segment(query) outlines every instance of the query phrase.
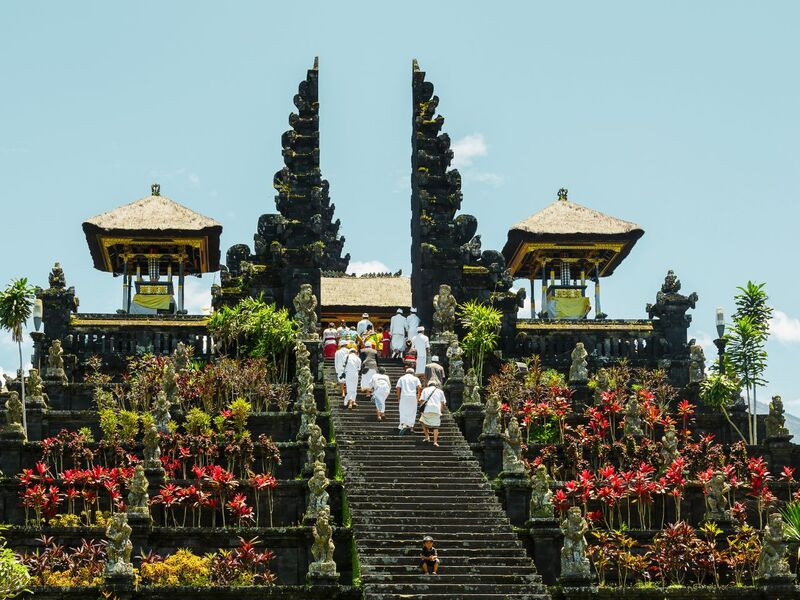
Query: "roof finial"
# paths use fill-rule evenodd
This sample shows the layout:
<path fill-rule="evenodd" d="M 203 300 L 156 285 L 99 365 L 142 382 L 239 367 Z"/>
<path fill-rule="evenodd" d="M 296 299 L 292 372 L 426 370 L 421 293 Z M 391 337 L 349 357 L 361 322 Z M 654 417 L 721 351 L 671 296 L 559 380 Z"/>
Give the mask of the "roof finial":
<path fill-rule="evenodd" d="M 558 200 L 567 201 L 568 190 L 565 188 L 560 188 L 558 191 Z"/>
<path fill-rule="evenodd" d="M 318 70 L 319 66 L 319 60 L 318 56 L 316 56 L 314 57 L 313 66 L 313 70 Z"/>
<path fill-rule="evenodd" d="M 160 196 L 160 184 L 154 182 L 151 186 L 151 195 L 154 196 Z"/>

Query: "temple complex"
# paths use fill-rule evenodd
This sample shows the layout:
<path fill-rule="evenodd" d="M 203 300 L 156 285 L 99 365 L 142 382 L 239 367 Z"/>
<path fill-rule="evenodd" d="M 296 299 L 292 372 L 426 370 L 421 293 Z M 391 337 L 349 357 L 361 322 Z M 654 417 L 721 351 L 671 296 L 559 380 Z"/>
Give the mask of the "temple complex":
<path fill-rule="evenodd" d="M 750 420 L 737 382 L 726 379 L 723 340 L 720 344 L 720 372 L 707 372 L 702 348 L 687 336 L 698 294 L 685 292 L 671 269 L 658 290 L 631 290 L 643 299 L 641 313 L 625 317 L 601 301 L 600 278 L 612 276 L 645 231 L 639 226 L 572 201 L 563 187 L 554 201 L 509 229 L 503 250 L 483 249 L 476 217 L 460 212 L 464 199 L 438 97 L 415 59 L 411 73 L 410 273 L 347 274 L 350 257 L 320 168 L 319 62 L 315 59 L 293 98 L 295 110 L 281 139 L 283 165 L 273 178 L 276 212 L 262 214 L 255 224 L 253 244 L 233 244 L 220 265 L 221 224 L 163 196 L 157 183 L 149 196 L 84 221 L 84 230 L 93 267 L 122 279 L 122 302 L 102 313 L 81 312 L 75 289 L 58 262 L 35 293 L 32 369 L 0 384 L 0 522 L 8 545 L 32 573 L 28 586 L 38 599 L 61 600 L 101 597 L 121 600 L 637 600 L 734 598 L 742 600 L 799 599 L 795 540 L 790 541 L 778 510 L 798 497 L 794 470 L 800 468 L 800 448 L 786 429 L 782 398 L 774 396 L 769 413 Z M 431 338 L 412 337 L 425 361 L 411 365 L 424 380 L 422 393 L 400 358 L 372 357 L 391 383 L 382 401 L 368 361 L 373 352 L 351 331 L 336 334 L 347 358 L 324 354 L 319 334 L 329 322 L 354 324 L 366 313 L 376 327 L 414 308 Z M 185 278 L 219 271 L 219 283 L 210 287 L 214 312 L 188 315 L 184 301 Z M 460 321 L 466 302 L 476 301 L 498 318 L 484 347 L 469 337 L 474 331 Z M 531 318 L 519 318 L 527 290 L 513 286 L 525 280 L 530 284 Z M 401 401 L 426 428 L 401 422 Z"/>

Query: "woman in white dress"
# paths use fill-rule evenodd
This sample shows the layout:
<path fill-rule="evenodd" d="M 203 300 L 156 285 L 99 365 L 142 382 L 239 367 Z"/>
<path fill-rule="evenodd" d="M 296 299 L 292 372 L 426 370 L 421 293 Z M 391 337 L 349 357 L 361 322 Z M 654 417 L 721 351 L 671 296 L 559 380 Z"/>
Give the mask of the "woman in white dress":
<path fill-rule="evenodd" d="M 417 404 L 422 388 L 420 380 L 414 374 L 414 369 L 408 368 L 405 375 L 399 378 L 396 387 L 396 391 L 399 404 L 399 424 L 398 428 L 402 434 L 403 431 L 412 429 L 416 420 Z"/>
<path fill-rule="evenodd" d="M 345 378 L 346 392 L 344 400 L 344 404 L 349 410 L 356 406 L 356 398 L 358 390 L 358 380 L 362 362 L 355 348 L 351 348 L 345 362 L 344 368 Z"/>
<path fill-rule="evenodd" d="M 391 389 L 391 384 L 389 376 L 387 376 L 383 367 L 379 367 L 377 374 L 373 376 L 372 380 L 373 388 L 373 393 L 372 398 L 376 408 L 377 421 L 382 421 L 385 417 L 385 403 Z"/>

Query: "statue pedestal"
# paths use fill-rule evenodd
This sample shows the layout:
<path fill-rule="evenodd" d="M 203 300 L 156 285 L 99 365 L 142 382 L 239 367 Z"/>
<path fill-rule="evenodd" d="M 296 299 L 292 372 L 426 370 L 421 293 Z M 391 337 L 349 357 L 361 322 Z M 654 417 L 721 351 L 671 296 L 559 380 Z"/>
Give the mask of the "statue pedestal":
<path fill-rule="evenodd" d="M 484 449 L 483 456 L 483 467 L 486 474 L 489 479 L 494 479 L 501 473 L 502 469 L 503 442 L 502 437 L 498 434 L 483 435 L 483 434 L 478 438 Z"/>
<path fill-rule="evenodd" d="M 574 409 L 578 412 L 582 413 L 584 408 L 592 405 L 594 401 L 592 391 L 586 383 L 585 381 L 574 385 L 572 397 L 571 398 Z"/>
<path fill-rule="evenodd" d="M 778 575 L 766 578 L 756 578 L 756 585 L 762 587 L 765 591 L 765 597 L 770 598 L 792 597 L 796 592 L 795 584 L 796 580 L 795 575 L 790 574 L 788 575 Z"/>
<path fill-rule="evenodd" d="M 324 571 L 329 571 L 328 563 L 321 563 L 321 566 L 317 563 L 311 563 L 309 566 L 309 571 L 306 579 L 310 586 L 327 588 L 338 587 L 339 574 L 335 572 L 336 567 L 335 563 L 330 563 L 333 567 L 333 573 Z"/>
<path fill-rule="evenodd" d="M 26 439 L 25 433 L 21 425 L 4 425 L 0 430 L 0 440 L 15 442 L 24 442 Z M 15 471 L 7 471 L 3 469 L 4 472 L 17 472 Z"/>
<path fill-rule="evenodd" d="M 463 380 L 457 379 L 452 379 L 448 378 L 444 385 L 444 390 L 446 395 L 447 405 L 451 412 L 459 411 L 463 404 L 463 393 L 464 387 Z"/>
<path fill-rule="evenodd" d="M 121 600 L 125 600 L 132 597 L 135 590 L 135 579 L 132 571 L 130 575 L 116 574 L 104 576 L 103 589 L 109 592 Z"/>
<path fill-rule="evenodd" d="M 498 478 L 499 482 L 498 486 L 503 497 L 503 504 L 511 524 L 515 526 L 523 526 L 526 522 L 528 515 L 528 509 L 530 501 L 531 485 L 527 473 L 509 473 L 504 471 L 500 473 Z"/>
<path fill-rule="evenodd" d="M 532 517 L 524 523 L 530 534 L 531 540 L 533 545 L 532 556 L 537 570 L 543 578 L 543 582 L 547 585 L 555 585 L 558 571 L 560 567 L 560 552 L 563 542 L 563 535 L 559 527 L 559 520 L 554 517 Z"/>
<path fill-rule="evenodd" d="M 484 415 L 484 410 L 482 405 L 472 404 L 467 405 L 462 405 L 459 409 L 459 413 L 463 419 L 464 423 L 464 429 L 463 434 L 468 443 L 474 443 L 480 440 Z"/>
<path fill-rule="evenodd" d="M 135 532 L 139 531 L 140 532 L 151 529 L 153 521 L 148 508 L 128 508 L 126 511 L 128 523 Z M 136 532 L 131 535 L 135 536 Z"/>
<path fill-rule="evenodd" d="M 28 434 L 28 438 L 32 440 L 41 440 L 47 437 L 48 429 L 44 423 L 44 419 L 47 412 L 46 406 L 31 403 L 27 397 L 26 400 L 27 410 L 26 414 Z"/>
<path fill-rule="evenodd" d="M 592 576 L 578 575 L 568 575 L 564 576 L 560 576 L 558 580 L 562 587 L 565 597 L 569 597 L 573 594 L 580 595 L 589 593 L 590 594 L 596 593 L 597 587 Z"/>
<path fill-rule="evenodd" d="M 57 368 L 47 367 L 45 370 L 44 379 L 61 382 L 63 384 L 67 384 L 67 379 L 65 371 L 63 368 Z"/>
<path fill-rule="evenodd" d="M 788 435 L 767 437 L 765 441 L 765 445 L 771 457 L 771 468 L 773 472 L 781 471 L 783 467 L 792 465 L 792 450 L 793 444 L 791 443 L 792 435 Z"/>

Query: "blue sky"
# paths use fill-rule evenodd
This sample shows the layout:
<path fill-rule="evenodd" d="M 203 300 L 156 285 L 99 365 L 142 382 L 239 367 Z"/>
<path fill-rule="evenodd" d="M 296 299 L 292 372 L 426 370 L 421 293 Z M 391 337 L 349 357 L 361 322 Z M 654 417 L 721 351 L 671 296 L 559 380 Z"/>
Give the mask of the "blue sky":
<path fill-rule="evenodd" d="M 604 288 L 604 309 L 611 317 L 642 318 L 668 268 L 675 268 L 686 290 L 700 294 L 691 334 L 709 346 L 717 304 L 731 312 L 734 288 L 749 279 L 765 282 L 778 316 L 770 343 L 769 392 L 782 394 L 790 407 L 800 412 L 800 383 L 791 375 L 800 356 L 800 313 L 797 278 L 791 275 L 797 253 L 800 82 L 796 76 L 798 4 L 730 2 L 502 2 L 403 2 L 390 9 L 377 3 L 176 2 L 7 2 L 0 5 L 0 194 L 2 209 L 0 284 L 22 275 L 43 286 L 52 261 L 60 260 L 86 311 L 114 311 L 121 295 L 117 280 L 93 270 L 80 225 L 85 218 L 147 195 L 151 181 L 159 181 L 163 194 L 224 223 L 223 246 L 251 241 L 259 214 L 274 211 L 272 176 L 281 167 L 280 142 L 296 87 L 317 54 L 320 58 L 322 165 L 354 262 L 374 261 L 409 272 L 410 67 L 415 56 L 434 83 L 464 181 L 464 211 L 477 215 L 485 247 L 502 248 L 508 227 L 551 202 L 562 185 L 574 201 L 642 225 L 647 233 Z M 0 340 L 0 366 L 14 369 L 15 353 L 6 334 Z M 209 278 L 191 287 L 191 305 L 205 307 Z"/>

